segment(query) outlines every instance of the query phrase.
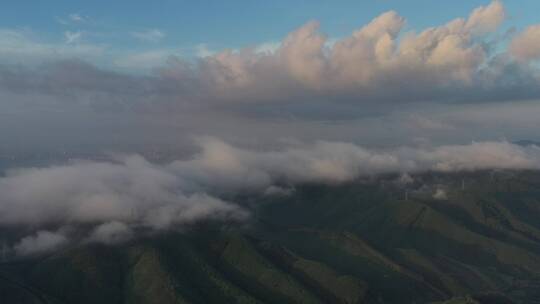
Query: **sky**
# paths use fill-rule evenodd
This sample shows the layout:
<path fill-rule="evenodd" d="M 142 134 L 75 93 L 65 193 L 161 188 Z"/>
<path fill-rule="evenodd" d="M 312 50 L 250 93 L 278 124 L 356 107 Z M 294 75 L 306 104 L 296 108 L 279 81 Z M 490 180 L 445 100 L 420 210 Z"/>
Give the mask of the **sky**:
<path fill-rule="evenodd" d="M 0 151 L 69 150 L 124 151 L 172 148 L 188 152 L 194 137 L 213 136 L 246 145 L 272 146 L 284 141 L 342 140 L 372 146 L 412 145 L 419 142 L 460 143 L 476 140 L 521 139 L 537 140 L 535 118 L 540 109 L 535 101 L 540 97 L 538 31 L 537 1 L 399 1 L 382 0 L 378 1 L 237 1 L 161 1 L 157 4 L 141 1 L 86 1 L 5 1 L 0 16 L 0 135 L 5 139 L 0 145 Z"/>
<path fill-rule="evenodd" d="M 89 58 L 88 53 L 70 54 L 66 56 L 78 56 L 117 68 L 125 68 L 145 70 L 164 63 L 168 56 L 174 55 L 189 58 L 206 55 L 226 49 L 236 49 L 252 46 L 270 46 L 277 43 L 292 30 L 312 20 L 316 20 L 321 23 L 321 28 L 332 40 L 346 36 L 384 11 L 395 10 L 407 19 L 406 30 L 419 30 L 447 22 L 457 17 L 466 15 L 475 8 L 486 4 L 485 0 L 443 2 L 422 0 L 402 1 L 381 0 L 373 1 L 341 1 L 337 3 L 326 1 L 191 1 L 166 0 L 155 3 L 144 1 L 97 1 L 87 2 L 62 0 L 50 2 L 38 1 L 17 1 L 5 0 L 0 15 L 0 28 L 24 33 L 31 40 L 60 48 L 64 44 L 76 44 L 94 48 L 86 51 L 99 58 Z M 539 4 L 533 0 L 518 0 L 505 3 L 509 21 L 506 27 L 522 28 L 537 21 L 536 11 Z M 121 57 L 138 55 L 139 62 L 128 62 Z M 26 61 L 27 58 L 20 58 L 16 61 Z M 12 57 L 4 61 L 13 61 Z"/>
<path fill-rule="evenodd" d="M 494 169 L 540 169 L 540 148 L 536 145 L 520 146 L 516 141 L 526 140 L 540 142 L 540 22 L 538 1 L 400 1 L 160 1 L 159 5 L 145 1 L 33 1 L 4 1 L 0 16 L 0 160 L 3 164 L 49 152 L 64 157 L 59 163 L 19 166 L 0 175 L 0 225 L 22 225 L 34 227 L 30 234 L 9 245 L 22 255 L 69 243 L 73 235 L 86 235 L 77 241 L 113 242 L 128 238 L 141 227 L 159 231 L 209 218 L 242 221 L 250 217 L 250 211 L 224 198 L 222 194 L 246 191 L 263 195 L 288 195 L 299 182 L 339 183 L 383 173 L 412 174 L 427 170 L 446 172 Z M 151 157 L 164 151 L 170 154 L 165 162 Z M 99 160 L 80 159 L 80 155 L 107 155 Z M 74 226 L 83 224 L 85 232 L 72 233 Z"/>

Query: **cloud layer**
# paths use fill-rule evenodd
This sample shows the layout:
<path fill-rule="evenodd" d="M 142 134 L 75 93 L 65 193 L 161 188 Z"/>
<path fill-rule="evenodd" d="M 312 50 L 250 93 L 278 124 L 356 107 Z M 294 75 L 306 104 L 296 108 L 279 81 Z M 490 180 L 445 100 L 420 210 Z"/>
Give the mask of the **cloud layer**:
<path fill-rule="evenodd" d="M 84 64 L 71 65 L 68 72 L 55 65 L 40 71 L 0 68 L 0 86 L 9 91 L 23 88 L 62 96 L 60 92 L 47 89 L 51 82 L 66 79 L 62 87 L 98 95 L 106 94 L 112 99 L 158 100 L 170 104 L 205 104 L 280 102 L 306 102 L 343 100 L 363 104 L 385 101 L 401 103 L 408 101 L 453 101 L 495 100 L 501 98 L 508 100 L 540 97 L 538 89 L 539 79 L 537 67 L 532 62 L 539 58 L 538 43 L 538 25 L 532 25 L 512 38 L 507 52 L 505 34 L 500 32 L 507 14 L 501 1 L 493 1 L 472 11 L 467 18 L 457 18 L 442 25 L 418 31 L 405 31 L 406 19 L 394 11 L 385 12 L 347 37 L 329 40 L 319 29 L 319 22 L 311 21 L 287 35 L 282 41 L 265 52 L 258 47 L 222 51 L 200 58 L 195 62 L 172 56 L 166 62 L 167 50 L 152 50 L 141 53 L 132 53 L 114 58 L 113 62 L 122 67 L 141 65 L 148 69 L 156 62 L 155 74 L 142 77 L 106 72 Z M 0 37 L 5 37 L 0 45 L 0 54 L 15 56 L 15 50 L 28 50 L 33 54 L 66 53 L 68 58 L 86 58 L 90 56 L 80 52 L 93 51 L 91 46 L 71 43 L 57 47 L 31 41 L 25 33 L 1 30 Z M 136 38 L 150 40 L 163 38 L 164 34 L 157 29 L 132 33 Z M 96 73 L 116 78 L 114 85 L 93 78 Z M 68 33 L 68 43 L 80 39 L 80 33 Z"/>
<path fill-rule="evenodd" d="M 374 150 L 344 142 L 318 142 L 310 144 L 297 144 L 273 151 L 260 151 L 235 147 L 216 138 L 204 138 L 199 141 L 201 151 L 191 157 L 161 165 L 152 164 L 139 156 L 121 157 L 111 162 L 93 162 L 81 161 L 59 166 L 13 170 L 0 179 L 0 226 L 30 226 L 37 230 L 36 234 L 23 238 L 15 247 L 15 251 L 24 255 L 37 253 L 58 247 L 68 242 L 69 230 L 55 232 L 40 230 L 50 226 L 65 227 L 81 225 L 93 227 L 85 238 L 88 242 L 116 243 L 131 239 L 136 229 L 157 230 L 175 229 L 204 220 L 244 221 L 250 216 L 247 207 L 228 202 L 220 198 L 223 194 L 230 193 L 254 192 L 266 195 L 287 195 L 295 185 L 305 183 L 337 183 L 350 181 L 361 176 L 400 172 L 411 173 L 429 170 L 448 172 L 454 171 L 488 169 L 540 169 L 540 148 L 533 146 L 524 147 L 505 142 L 480 142 L 467 145 L 449 145 L 426 148 L 403 147 L 394 149 Z"/>

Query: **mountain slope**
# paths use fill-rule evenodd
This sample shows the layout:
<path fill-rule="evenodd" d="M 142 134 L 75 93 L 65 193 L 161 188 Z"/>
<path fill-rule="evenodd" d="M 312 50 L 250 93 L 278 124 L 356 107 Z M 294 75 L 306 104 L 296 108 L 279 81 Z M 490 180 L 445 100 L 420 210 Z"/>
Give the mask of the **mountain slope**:
<path fill-rule="evenodd" d="M 247 196 L 232 198 L 249 206 L 255 206 L 253 219 L 247 227 L 223 227 L 201 224 L 184 231 L 139 238 L 119 246 L 90 244 L 80 245 L 44 257 L 23 259 L 0 264 L 0 295 L 10 303 L 387 303 L 540 303 L 540 172 L 475 172 L 456 174 L 426 173 L 415 176 L 415 182 L 406 186 L 396 184 L 394 175 L 339 185 L 300 185 L 290 196 Z M 445 198 L 433 198 L 436 189 L 445 189 Z"/>

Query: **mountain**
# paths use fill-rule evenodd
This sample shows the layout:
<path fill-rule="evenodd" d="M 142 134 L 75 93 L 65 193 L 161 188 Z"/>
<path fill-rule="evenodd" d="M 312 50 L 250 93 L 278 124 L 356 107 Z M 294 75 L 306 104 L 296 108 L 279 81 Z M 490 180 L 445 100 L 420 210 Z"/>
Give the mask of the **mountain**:
<path fill-rule="evenodd" d="M 0 265 L 0 297 L 2 303 L 52 303 L 56 304 L 87 303 L 458 303 L 540 303 L 540 171 L 483 171 L 462 173 L 424 173 L 415 175 L 405 184 L 395 175 L 359 179 L 353 182 L 333 185 L 310 184 L 300 185 L 290 195 L 230 195 L 230 199 L 252 208 L 252 220 L 244 226 L 203 223 L 178 231 L 143 236 L 120 245 L 81 244 L 44 256 L 7 261 Z"/>
<path fill-rule="evenodd" d="M 520 140 L 512 142 L 517 145 L 524 146 L 540 146 L 540 142 L 539 141 L 529 140 Z"/>

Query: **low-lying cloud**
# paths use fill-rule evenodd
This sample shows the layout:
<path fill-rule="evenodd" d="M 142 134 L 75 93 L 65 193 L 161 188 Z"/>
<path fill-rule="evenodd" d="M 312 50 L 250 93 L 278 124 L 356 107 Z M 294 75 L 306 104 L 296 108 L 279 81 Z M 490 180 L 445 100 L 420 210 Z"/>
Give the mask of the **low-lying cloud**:
<path fill-rule="evenodd" d="M 48 231 L 39 231 L 32 235 L 28 236 L 21 239 L 18 243 L 14 245 L 14 250 L 17 255 L 23 256 L 27 256 L 36 255 L 49 252 L 57 249 L 67 244 L 68 240 L 65 236 L 61 234 Z"/>
<path fill-rule="evenodd" d="M 68 234 L 41 231 L 42 227 L 56 225 L 60 227 L 82 225 L 93 226 L 85 241 L 111 244 L 124 242 L 134 236 L 135 230 L 140 229 L 159 231 L 178 228 L 205 220 L 243 221 L 249 218 L 249 208 L 219 198 L 228 192 L 239 193 L 247 191 L 264 195 L 288 195 L 291 191 L 283 191 L 303 183 L 337 183 L 346 182 L 362 176 L 401 172 L 410 179 L 408 174 L 428 170 L 447 172 L 487 169 L 540 169 L 540 148 L 533 146 L 525 147 L 506 142 L 479 142 L 466 145 L 448 145 L 426 148 L 405 147 L 390 149 L 368 149 L 351 143 L 333 142 L 298 143 L 271 151 L 261 151 L 236 147 L 218 139 L 206 137 L 198 141 L 201 150 L 191 157 L 159 165 L 151 163 L 139 156 L 119 157 L 108 162 L 77 161 L 66 165 L 13 170 L 0 179 L 0 226 L 33 226 L 38 232 L 21 240 L 15 247 L 15 251 L 25 255 L 36 253 L 61 246 L 67 242 Z M 442 200 L 443 196 L 439 191 L 435 197 Z"/>
<path fill-rule="evenodd" d="M 58 223 L 82 223 L 87 224 L 120 221 L 157 229 L 166 229 L 173 225 L 189 224 L 206 218 L 229 219 L 242 219 L 248 214 L 235 205 L 196 191 L 184 187 L 186 181 L 167 166 L 159 166 L 151 164 L 138 155 L 120 158 L 117 162 L 77 162 L 67 165 L 44 168 L 21 169 L 10 172 L 0 180 L 0 224 L 14 225 L 19 224 L 43 225 Z"/>

